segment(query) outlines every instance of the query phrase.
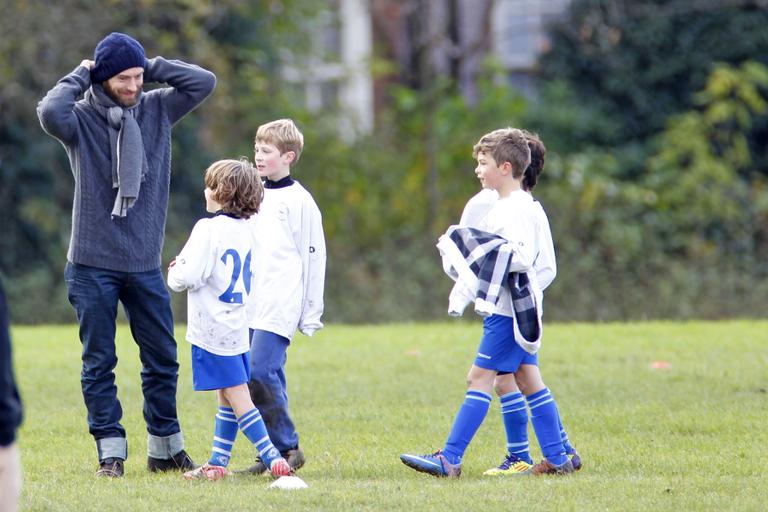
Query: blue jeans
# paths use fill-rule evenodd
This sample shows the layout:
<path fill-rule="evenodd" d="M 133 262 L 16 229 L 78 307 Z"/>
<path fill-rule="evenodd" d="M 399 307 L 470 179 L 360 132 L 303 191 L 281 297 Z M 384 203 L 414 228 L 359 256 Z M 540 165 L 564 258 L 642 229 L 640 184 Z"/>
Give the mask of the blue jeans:
<path fill-rule="evenodd" d="M 287 359 L 286 351 L 290 343 L 288 339 L 271 332 L 256 329 L 251 331 L 250 366 L 250 374 L 249 388 L 252 400 L 260 412 L 264 421 L 270 438 L 274 446 L 282 453 L 298 447 L 299 439 L 292 420 L 288 412 L 288 398 L 286 385 L 285 366 Z"/>
<path fill-rule="evenodd" d="M 65 269 L 68 297 L 77 314 L 82 351 L 81 387 L 88 415 L 89 431 L 96 441 L 100 460 L 110 457 L 127 458 L 126 433 L 121 423 L 122 409 L 117 396 L 114 369 L 117 363 L 115 344 L 116 321 L 118 302 L 122 302 L 133 337 L 139 348 L 139 356 L 142 363 L 141 377 L 144 400 L 143 412 L 149 434 L 148 449 L 150 456 L 167 459 L 184 447 L 176 410 L 176 390 L 178 374 L 177 350 L 173 332 L 173 322 L 169 296 L 160 269 L 133 273 L 108 270 L 68 262 Z"/>

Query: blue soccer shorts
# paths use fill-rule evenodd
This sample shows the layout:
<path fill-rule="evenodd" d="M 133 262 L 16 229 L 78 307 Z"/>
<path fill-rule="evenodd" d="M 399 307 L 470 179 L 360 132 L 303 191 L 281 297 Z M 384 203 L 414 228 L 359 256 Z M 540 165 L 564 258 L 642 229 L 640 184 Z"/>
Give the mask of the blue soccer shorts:
<path fill-rule="evenodd" d="M 238 355 L 224 356 L 214 354 L 192 344 L 191 358 L 192 362 L 193 386 L 194 391 L 217 390 L 235 386 L 247 383 L 250 376 L 249 353 L 247 352 Z"/>
<path fill-rule="evenodd" d="M 474 363 L 478 367 L 503 373 L 512 373 L 517 371 L 522 364 L 537 365 L 537 355 L 528 353 L 514 340 L 513 317 L 495 314 L 485 317 L 483 324 L 483 333 Z"/>

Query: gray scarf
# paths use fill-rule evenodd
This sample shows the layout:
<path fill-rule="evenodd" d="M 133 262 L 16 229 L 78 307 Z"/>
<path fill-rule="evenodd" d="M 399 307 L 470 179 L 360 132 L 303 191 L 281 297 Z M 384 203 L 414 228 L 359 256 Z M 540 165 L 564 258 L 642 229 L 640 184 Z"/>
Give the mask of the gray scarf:
<path fill-rule="evenodd" d="M 93 84 L 85 94 L 85 100 L 107 120 L 110 142 L 113 188 L 118 189 L 113 208 L 111 213 L 112 217 L 125 217 L 138 198 L 141 182 L 148 169 L 146 154 L 144 150 L 140 128 L 135 117 L 139 101 L 131 107 L 123 107 L 117 103 L 106 93 L 101 84 Z"/>

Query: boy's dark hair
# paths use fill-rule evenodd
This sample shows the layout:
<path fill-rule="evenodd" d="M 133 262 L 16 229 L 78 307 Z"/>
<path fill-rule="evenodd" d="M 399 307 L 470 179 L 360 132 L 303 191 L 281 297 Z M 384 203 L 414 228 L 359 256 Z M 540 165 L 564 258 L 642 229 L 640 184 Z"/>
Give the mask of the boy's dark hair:
<path fill-rule="evenodd" d="M 525 130 L 521 130 L 527 140 L 531 156 L 531 161 L 525 171 L 522 184 L 524 190 L 529 191 L 535 187 L 538 177 L 543 171 L 545 161 L 546 149 L 543 143 L 540 139 L 537 134 L 529 132 Z"/>
<path fill-rule="evenodd" d="M 512 176 L 519 179 L 523 174 L 530 162 L 530 150 L 526 138 L 521 130 L 513 128 L 504 128 L 495 130 L 482 136 L 478 142 L 473 146 L 473 158 L 477 158 L 478 154 L 482 152 L 492 157 L 497 165 L 501 166 L 505 162 L 509 162 L 512 166 Z"/>
<path fill-rule="evenodd" d="M 206 187 L 212 191 L 212 198 L 221 205 L 222 211 L 235 217 L 246 219 L 258 212 L 264 193 L 261 179 L 253 165 L 248 159 L 242 157 L 238 160 L 229 159 L 217 161 L 210 165 L 206 171 L 204 180 Z"/>

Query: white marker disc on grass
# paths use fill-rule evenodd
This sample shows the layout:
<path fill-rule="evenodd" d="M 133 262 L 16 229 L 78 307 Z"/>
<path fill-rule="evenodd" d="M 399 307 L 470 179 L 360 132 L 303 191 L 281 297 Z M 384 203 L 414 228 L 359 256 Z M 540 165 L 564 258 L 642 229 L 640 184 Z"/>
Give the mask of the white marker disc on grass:
<path fill-rule="evenodd" d="M 270 488 L 288 489 L 301 489 L 308 488 L 308 485 L 302 479 L 297 476 L 282 476 L 269 485 Z"/>

